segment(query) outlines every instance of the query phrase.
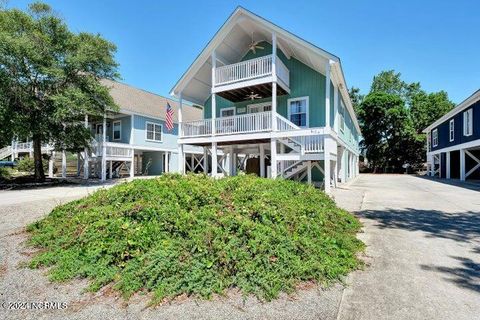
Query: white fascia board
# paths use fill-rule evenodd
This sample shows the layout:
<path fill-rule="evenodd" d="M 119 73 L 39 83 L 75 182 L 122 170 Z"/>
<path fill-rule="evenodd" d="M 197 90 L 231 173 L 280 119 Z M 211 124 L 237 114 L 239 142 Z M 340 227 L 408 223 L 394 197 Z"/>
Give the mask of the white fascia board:
<path fill-rule="evenodd" d="M 355 127 L 357 130 L 360 137 L 361 133 L 361 132 L 356 114 L 353 108 L 346 83 L 340 61 L 337 62 L 339 63 L 334 63 L 333 66 L 334 73 L 336 78 L 342 86 L 340 90 L 340 94 L 341 94 L 346 105 L 348 111 L 350 115 L 353 120 Z"/>
<path fill-rule="evenodd" d="M 293 34 L 265 19 L 239 6 L 230 16 L 217 32 L 206 46 L 193 62 L 171 90 L 171 95 L 178 98 L 178 94 L 182 91 L 187 84 L 199 70 L 204 63 L 209 59 L 212 52 L 223 40 L 228 33 L 234 26 L 237 18 L 242 15 L 248 16 L 249 18 L 275 33 L 279 36 L 287 39 L 299 46 L 302 46 L 306 49 L 311 51 L 315 54 L 319 55 L 325 58 L 339 63 L 340 61 L 338 57 L 328 52 Z"/>
<path fill-rule="evenodd" d="M 478 90 L 454 108 L 449 112 L 437 120 L 429 126 L 422 131 L 423 133 L 427 133 L 436 127 L 450 118 L 461 112 L 469 107 L 473 104 L 480 100 L 480 90 Z"/>
<path fill-rule="evenodd" d="M 433 151 L 427 152 L 427 155 L 435 155 L 446 152 L 457 151 L 461 149 L 467 149 L 476 147 L 480 147 L 480 139 L 479 139 L 461 144 L 456 145 L 449 147 L 444 148 Z"/>

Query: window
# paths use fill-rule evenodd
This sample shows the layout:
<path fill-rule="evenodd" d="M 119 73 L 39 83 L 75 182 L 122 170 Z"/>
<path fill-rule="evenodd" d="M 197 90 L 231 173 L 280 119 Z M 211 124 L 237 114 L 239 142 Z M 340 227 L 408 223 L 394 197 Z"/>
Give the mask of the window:
<path fill-rule="evenodd" d="M 248 105 L 248 112 L 251 113 L 266 112 L 271 111 L 271 102 L 267 102 L 269 103 L 265 103 Z"/>
<path fill-rule="evenodd" d="M 288 99 L 288 117 L 291 122 L 300 127 L 308 127 L 308 119 L 309 97 L 302 97 L 300 98 Z"/>
<path fill-rule="evenodd" d="M 121 121 L 114 121 L 113 124 L 113 139 L 116 140 L 120 140 L 121 138 Z"/>
<path fill-rule="evenodd" d="M 454 119 L 451 119 L 449 123 L 449 140 L 450 142 L 454 141 Z"/>
<path fill-rule="evenodd" d="M 436 147 L 438 144 L 438 130 L 436 129 L 435 128 L 432 132 L 432 143 L 433 147 Z"/>
<path fill-rule="evenodd" d="M 149 141 L 161 142 L 162 140 L 162 125 L 155 123 L 150 122 L 146 122 L 146 140 Z"/>
<path fill-rule="evenodd" d="M 473 109 L 469 109 L 463 113 L 463 126 L 464 136 L 471 136 L 473 132 Z"/>
<path fill-rule="evenodd" d="M 225 117 L 234 116 L 235 114 L 235 107 L 231 107 L 233 108 L 226 108 L 220 109 L 220 113 L 221 117 Z"/>

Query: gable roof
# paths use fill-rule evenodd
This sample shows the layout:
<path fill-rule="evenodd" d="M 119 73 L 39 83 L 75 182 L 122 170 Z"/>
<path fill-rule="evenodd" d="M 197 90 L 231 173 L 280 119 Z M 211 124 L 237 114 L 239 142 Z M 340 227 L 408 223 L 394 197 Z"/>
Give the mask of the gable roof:
<path fill-rule="evenodd" d="M 430 131 L 450 118 L 466 109 L 478 101 L 480 101 L 480 89 L 479 89 L 466 99 L 459 104 L 454 108 L 423 130 L 424 133 L 428 133 Z"/>
<path fill-rule="evenodd" d="M 331 70 L 338 82 L 340 90 L 349 112 L 354 120 L 354 125 L 360 134 L 360 129 L 348 93 L 347 87 L 339 58 L 325 50 L 318 47 L 244 8 L 239 5 L 212 38 L 171 90 L 171 95 L 178 98 L 181 91 L 183 99 L 198 104 L 203 105 L 211 93 L 211 53 L 216 50 L 217 61 L 220 65 L 230 64 L 238 61 L 247 53 L 249 45 L 253 37 L 257 41 L 264 41 L 271 42 L 271 33 L 275 32 L 277 39 L 278 47 L 289 59 L 293 57 L 320 73 L 325 74 L 325 64 L 331 62 Z"/>
<path fill-rule="evenodd" d="M 178 123 L 178 111 L 179 103 L 174 100 L 140 89 L 131 86 L 120 82 L 106 79 L 102 79 L 101 82 L 110 89 L 110 94 L 116 103 L 120 108 L 120 112 L 147 116 L 165 120 L 167 101 L 174 110 L 174 122 Z M 184 104 L 183 105 L 183 117 L 186 121 L 202 119 L 202 111 L 200 108 Z"/>

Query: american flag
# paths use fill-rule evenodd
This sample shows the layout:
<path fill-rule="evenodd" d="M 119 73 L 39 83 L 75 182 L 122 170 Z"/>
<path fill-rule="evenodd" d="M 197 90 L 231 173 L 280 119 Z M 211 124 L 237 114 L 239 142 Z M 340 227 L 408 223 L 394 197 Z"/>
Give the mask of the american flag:
<path fill-rule="evenodd" d="M 166 127 L 168 131 L 171 131 L 174 127 L 173 120 L 173 116 L 174 112 L 173 109 L 167 101 L 166 118 Z"/>

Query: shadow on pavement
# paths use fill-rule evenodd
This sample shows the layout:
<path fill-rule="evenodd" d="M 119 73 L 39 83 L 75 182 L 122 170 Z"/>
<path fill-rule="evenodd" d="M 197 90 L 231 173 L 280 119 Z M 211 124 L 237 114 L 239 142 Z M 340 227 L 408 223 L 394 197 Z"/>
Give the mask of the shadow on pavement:
<path fill-rule="evenodd" d="M 465 181 L 461 181 L 458 179 L 447 179 L 435 177 L 417 175 L 416 177 L 423 179 L 432 181 L 449 185 L 463 188 L 475 191 L 480 191 L 480 181 L 476 180 L 473 181 L 469 180 Z"/>
<path fill-rule="evenodd" d="M 475 212 L 471 211 L 459 213 L 447 213 L 436 210 L 424 210 L 409 208 L 404 209 L 368 210 L 362 211 L 358 213 L 359 216 L 377 221 L 380 228 L 395 228 L 416 231 L 424 231 L 431 237 L 436 237 L 450 239 L 458 241 L 469 241 L 480 237 L 480 212 Z"/>
<path fill-rule="evenodd" d="M 464 257 L 452 256 L 452 258 L 460 262 L 461 266 L 457 267 L 434 266 L 428 265 L 421 265 L 422 269 L 430 271 L 439 272 L 445 274 L 446 276 L 445 280 L 453 283 L 460 287 L 480 293 L 480 264 L 476 263 L 469 258 Z"/>
<path fill-rule="evenodd" d="M 459 213 L 447 213 L 436 210 L 422 210 L 410 208 L 404 209 L 366 210 L 359 212 L 358 216 L 376 221 L 378 227 L 383 228 L 401 229 L 412 231 L 422 231 L 426 233 L 428 237 L 436 237 L 474 244 L 476 246 L 470 251 L 474 254 L 480 254 L 480 246 L 477 245 L 480 238 L 480 212 L 475 212 L 471 211 Z M 461 266 L 444 266 L 420 265 L 422 269 L 445 274 L 445 280 L 454 283 L 460 287 L 475 291 L 480 293 L 480 264 L 467 257 L 452 256 L 451 258 L 457 260 Z"/>

